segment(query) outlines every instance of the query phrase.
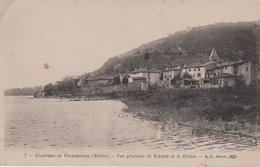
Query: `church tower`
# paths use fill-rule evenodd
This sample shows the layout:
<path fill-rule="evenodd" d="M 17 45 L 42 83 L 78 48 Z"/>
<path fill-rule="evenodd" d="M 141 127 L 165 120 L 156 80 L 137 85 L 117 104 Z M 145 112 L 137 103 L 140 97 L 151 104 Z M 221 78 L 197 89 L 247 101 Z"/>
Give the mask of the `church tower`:
<path fill-rule="evenodd" d="M 213 48 L 209 57 L 209 61 L 212 63 L 218 63 L 219 62 L 219 58 L 215 48 L 213 46 Z"/>

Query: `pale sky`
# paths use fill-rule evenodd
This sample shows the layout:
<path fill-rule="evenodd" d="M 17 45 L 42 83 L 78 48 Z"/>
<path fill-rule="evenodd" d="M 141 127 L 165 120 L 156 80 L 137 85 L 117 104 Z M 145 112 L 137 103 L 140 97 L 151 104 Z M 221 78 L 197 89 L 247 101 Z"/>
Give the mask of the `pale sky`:
<path fill-rule="evenodd" d="M 252 21 L 260 19 L 260 0 L 91 0 L 6 0 L 0 0 L 0 18 L 0 34 L 1 80 L 1 84 L 6 88 L 42 85 L 62 79 L 65 75 L 78 75 L 98 69 L 109 58 L 139 46 L 144 43 L 166 36 L 171 33 L 191 27 L 223 22 Z M 42 68 L 44 63 L 48 63 L 51 68 L 47 69 Z"/>

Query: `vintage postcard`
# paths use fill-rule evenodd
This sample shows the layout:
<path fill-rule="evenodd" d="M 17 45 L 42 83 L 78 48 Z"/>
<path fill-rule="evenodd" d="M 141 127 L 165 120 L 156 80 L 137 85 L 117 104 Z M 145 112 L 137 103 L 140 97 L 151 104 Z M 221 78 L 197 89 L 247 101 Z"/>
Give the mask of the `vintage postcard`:
<path fill-rule="evenodd" d="M 0 103 L 0 165 L 84 165 L 133 166 L 137 165 L 187 167 L 260 167 L 260 146 L 260 0 L 0 0 L 0 75 L 1 98 Z"/>

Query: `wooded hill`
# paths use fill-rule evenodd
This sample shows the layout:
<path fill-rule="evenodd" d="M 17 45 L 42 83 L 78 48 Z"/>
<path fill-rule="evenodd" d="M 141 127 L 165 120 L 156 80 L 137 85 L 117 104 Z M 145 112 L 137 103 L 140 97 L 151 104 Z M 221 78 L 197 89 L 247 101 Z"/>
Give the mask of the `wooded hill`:
<path fill-rule="evenodd" d="M 236 23 L 219 23 L 206 26 L 192 28 L 189 30 L 177 32 L 166 37 L 144 44 L 139 47 L 122 54 L 109 59 L 101 68 L 94 72 L 94 76 L 103 76 L 110 75 L 132 71 L 136 68 L 147 67 L 144 55 L 147 50 L 153 51 L 150 55 L 150 60 L 151 68 L 158 69 L 163 69 L 183 64 L 202 63 L 207 62 L 210 53 L 213 47 L 215 47 L 220 58 L 224 61 L 229 61 L 248 58 L 256 56 L 257 50 L 256 52 L 257 28 L 259 31 L 259 24 L 256 22 L 240 22 Z"/>

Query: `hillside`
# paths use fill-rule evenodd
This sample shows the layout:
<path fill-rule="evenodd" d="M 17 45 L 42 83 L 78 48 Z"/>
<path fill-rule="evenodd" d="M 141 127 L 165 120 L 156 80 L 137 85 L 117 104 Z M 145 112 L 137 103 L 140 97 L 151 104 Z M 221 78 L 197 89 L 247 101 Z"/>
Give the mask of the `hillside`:
<path fill-rule="evenodd" d="M 135 68 L 146 67 L 146 62 L 144 59 L 144 54 L 147 49 L 153 50 L 150 56 L 151 68 L 159 69 L 163 69 L 167 67 L 171 67 L 182 64 L 200 63 L 207 62 L 212 47 L 215 47 L 220 57 L 223 61 L 236 60 L 239 58 L 247 58 L 255 56 L 257 52 L 256 50 L 257 30 L 260 26 L 255 22 L 240 22 L 238 23 L 219 23 L 211 25 L 193 28 L 189 30 L 175 33 L 163 38 L 144 44 L 139 47 L 117 56 L 109 59 L 101 68 L 93 73 L 98 76 L 122 73 L 134 70 Z"/>

